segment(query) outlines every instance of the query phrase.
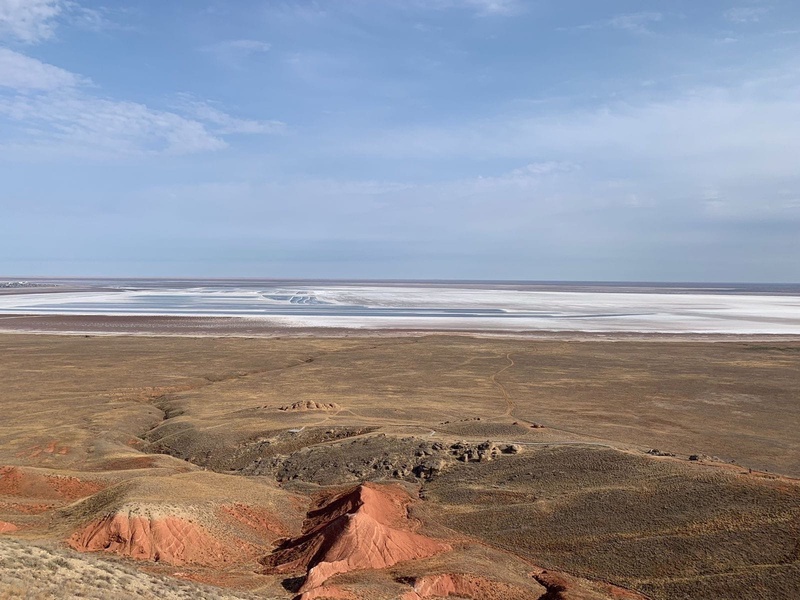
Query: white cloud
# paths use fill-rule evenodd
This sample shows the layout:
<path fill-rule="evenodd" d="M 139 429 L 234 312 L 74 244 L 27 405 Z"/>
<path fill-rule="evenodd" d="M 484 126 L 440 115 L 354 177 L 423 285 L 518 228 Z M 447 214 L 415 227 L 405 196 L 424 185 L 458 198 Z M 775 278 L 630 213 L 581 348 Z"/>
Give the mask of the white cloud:
<path fill-rule="evenodd" d="M 514 158 L 556 153 L 575 155 L 585 153 L 604 158 L 603 152 L 613 148 L 635 155 L 651 156 L 673 151 L 685 157 L 696 153 L 750 149 L 755 155 L 771 148 L 778 154 L 790 156 L 784 143 L 800 150 L 800 121 L 800 107 L 795 100 L 800 90 L 800 78 L 794 68 L 741 81 L 738 86 L 697 88 L 656 99 L 646 95 L 588 110 L 564 110 L 532 116 L 518 115 L 497 117 L 458 125 L 422 127 L 380 133 L 362 151 L 388 153 L 392 156 Z"/>
<path fill-rule="evenodd" d="M 648 26 L 653 23 L 662 21 L 663 15 L 657 12 L 640 12 L 636 13 L 619 15 L 614 17 L 609 20 L 609 24 L 615 28 L 636 33 L 650 33 Z"/>
<path fill-rule="evenodd" d="M 247 53 L 265 52 L 271 49 L 271 44 L 262 41 L 246 39 L 239 39 L 237 40 L 232 40 L 216 43 L 214 47 L 219 48 Z"/>
<path fill-rule="evenodd" d="M 157 110 L 140 103 L 115 100 L 98 96 L 87 80 L 73 73 L 11 50 L 0 48 L 0 117 L 6 120 L 8 134 L 3 142 L 6 150 L 12 148 L 35 158 L 47 155 L 114 156 L 159 153 L 181 154 L 222 149 L 228 145 L 220 136 L 232 133 L 277 133 L 284 124 L 238 119 L 201 101 L 193 101 L 190 106 L 192 115 L 185 116 L 176 112 Z"/>
<path fill-rule="evenodd" d="M 507 191 L 513 188 L 520 189 L 539 188 L 544 182 L 563 181 L 562 176 L 574 174 L 580 170 L 579 165 L 565 161 L 541 161 L 527 164 L 522 167 L 494 176 L 481 176 L 454 182 L 461 190 L 458 195 L 464 195 L 466 190 L 472 189 L 485 191 L 490 188 L 499 193 L 500 187 Z"/>
<path fill-rule="evenodd" d="M 575 164 L 567 162 L 551 161 L 530 163 L 521 168 L 516 169 L 511 172 L 511 175 L 517 177 L 534 177 L 554 173 L 574 171 L 578 168 Z"/>
<path fill-rule="evenodd" d="M 114 26 L 106 17 L 108 10 L 104 8 L 98 9 L 84 7 L 74 0 L 0 0 L 0 40 L 6 38 L 29 44 L 33 44 L 45 41 L 53 37 L 59 22 L 65 22 L 85 30 L 98 31 L 110 28 Z"/>
<path fill-rule="evenodd" d="M 663 14 L 658 12 L 639 12 L 635 13 L 621 14 L 610 18 L 582 25 L 575 27 L 561 28 L 561 30 L 587 30 L 609 28 L 620 30 L 642 35 L 653 34 L 649 26 L 663 20 Z"/>
<path fill-rule="evenodd" d="M 5 48 L 0 48 L 0 86 L 17 90 L 52 90 L 67 87 L 73 87 L 82 82 L 81 78 L 70 72 Z"/>
<path fill-rule="evenodd" d="M 237 39 L 221 41 L 204 47 L 200 49 L 211 54 L 220 62 L 235 67 L 239 67 L 243 61 L 258 54 L 262 54 L 268 52 L 271 48 L 271 44 L 263 41 L 248 39 Z"/>
<path fill-rule="evenodd" d="M 286 131 L 285 123 L 273 120 L 264 121 L 236 118 L 207 102 L 195 99 L 188 95 L 181 95 L 178 107 L 187 114 L 207 124 L 215 133 L 223 135 L 228 134 L 278 134 Z"/>
<path fill-rule="evenodd" d="M 295 238 L 299 240 L 336 237 L 342 239 L 407 240 L 417 238 L 450 240 L 472 235 L 500 236 L 504 241 L 536 231 L 546 232 L 553 220 L 585 209 L 587 205 L 629 207 L 630 198 L 617 199 L 619 187 L 604 189 L 597 182 L 587 183 L 576 165 L 553 162 L 542 162 L 497 175 L 420 183 L 385 180 L 347 180 L 302 178 L 297 180 L 242 183 L 203 183 L 147 189 L 136 201 L 136 206 L 164 206 L 168 197 L 171 210 L 203 221 L 212 213 L 219 228 L 233 221 L 240 225 L 244 214 L 245 229 L 268 237 Z M 236 211 L 218 215 L 218 206 L 222 203 L 238 207 Z M 459 214 L 458 227 L 454 228 L 453 214 Z"/>
<path fill-rule="evenodd" d="M 699 198 L 705 189 L 720 189 L 726 197 L 726 214 L 757 217 L 766 214 L 788 214 L 787 202 L 776 194 L 779 185 L 800 194 L 796 157 L 800 155 L 800 107 L 796 100 L 800 91 L 800 74 L 792 64 L 777 70 L 724 87 L 699 87 L 654 98 L 650 91 L 597 109 L 556 110 L 528 115 L 505 115 L 464 123 L 376 132 L 374 136 L 354 142 L 349 148 L 353 155 L 411 161 L 462 161 L 468 164 L 494 164 L 506 160 L 546 159 L 504 176 L 507 181 L 525 184 L 543 172 L 560 177 L 578 176 L 578 172 L 561 170 L 578 163 L 582 180 L 596 182 L 612 177 L 633 182 L 624 193 L 625 198 L 659 198 L 661 202 Z M 609 189 L 608 196 L 623 193 Z M 586 198 L 594 191 L 586 188 Z"/>
<path fill-rule="evenodd" d="M 507 16 L 519 14 L 524 11 L 524 2 L 521 0 L 415 0 L 411 1 L 407 0 L 395 0 L 396 5 L 406 8 L 411 7 L 415 9 L 427 10 L 464 9 L 474 12 L 477 16 Z"/>
<path fill-rule="evenodd" d="M 87 78 L 12 50 L 0 47 L 0 115 L 7 123 L 5 139 L 0 141 L 4 150 L 36 158 L 56 155 L 113 156 L 159 153 L 181 154 L 222 149 L 228 145 L 220 136 L 233 133 L 276 133 L 286 127 L 280 122 L 239 119 L 201 101 L 191 102 L 190 115 L 154 109 L 141 103 L 116 100 L 98 96 Z M 109 26 L 102 12 L 82 7 L 72 0 L 0 0 L 0 34 L 27 43 L 37 43 L 52 38 L 59 17 L 83 28 L 100 29 Z M 251 53 L 269 50 L 268 44 L 251 40 L 234 40 L 223 45 L 228 52 Z"/>
<path fill-rule="evenodd" d="M 746 23 L 757 22 L 769 11 L 768 7 L 760 6 L 743 6 L 731 8 L 723 13 L 724 18 L 729 21 L 735 23 Z"/>
<path fill-rule="evenodd" d="M 82 29 L 92 31 L 102 31 L 104 30 L 118 28 L 119 26 L 107 17 L 108 11 L 106 8 L 98 9 L 86 8 L 72 1 L 67 4 L 67 16 L 70 23 Z"/>
<path fill-rule="evenodd" d="M 35 43 L 52 37 L 56 24 L 56 18 L 63 12 L 66 3 L 62 0 L 0 0 L 0 38 L 9 37 L 27 43 Z"/>
<path fill-rule="evenodd" d="M 516 14 L 522 10 L 521 3 L 517 0 L 464 0 L 465 4 L 477 10 L 479 14 L 486 15 L 509 15 Z"/>
<path fill-rule="evenodd" d="M 0 116 L 7 117 L 24 128 L 23 139 L 11 140 L 10 146 L 29 151 L 33 155 L 74 155 L 100 157 L 148 154 L 155 153 L 182 154 L 226 148 L 226 143 L 208 131 L 203 124 L 170 112 L 154 110 L 140 103 L 118 101 L 94 97 L 73 89 L 66 89 L 43 94 L 29 95 L 20 94 L 9 99 L 0 98 Z"/>

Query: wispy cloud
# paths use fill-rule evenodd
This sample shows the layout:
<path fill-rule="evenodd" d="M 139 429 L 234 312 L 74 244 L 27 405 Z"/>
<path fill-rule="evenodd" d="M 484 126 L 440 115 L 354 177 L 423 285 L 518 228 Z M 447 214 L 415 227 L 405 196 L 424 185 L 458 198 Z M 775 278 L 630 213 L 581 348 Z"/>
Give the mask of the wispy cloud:
<path fill-rule="evenodd" d="M 464 0 L 464 4 L 476 10 L 480 15 L 511 15 L 519 13 L 523 8 L 522 3 L 518 0 Z"/>
<path fill-rule="evenodd" d="M 466 236 L 492 242 L 514 243 L 534 233 L 559 238 L 565 233 L 549 231 L 555 222 L 584 208 L 587 201 L 603 207 L 620 206 L 630 207 L 630 195 L 624 185 L 609 186 L 589 185 L 577 165 L 554 162 L 540 162 L 494 175 L 469 177 L 427 183 L 394 181 L 303 178 L 295 181 L 251 183 L 204 183 L 154 188 L 144 191 L 141 201 L 160 207 L 168 197 L 172 210 L 202 219 L 209 213 L 218 214 L 217 208 L 221 202 L 234 203 L 253 225 L 245 234 L 308 241 L 324 236 L 347 240 L 435 241 L 449 245 Z M 227 219 L 239 217 L 219 215 L 218 226 L 225 227 Z M 459 214 L 458 225 L 454 228 L 453 214 Z M 617 199 L 620 189 L 627 192 L 622 200 Z M 276 202 L 283 198 L 293 198 L 291 203 Z M 337 222 L 334 232 L 329 225 Z M 291 226 L 302 221 L 302 227 Z"/>
<path fill-rule="evenodd" d="M 108 17 L 106 8 L 90 8 L 83 6 L 75 0 L 0 0 L 0 39 L 8 39 L 28 44 L 40 43 L 53 38 L 60 23 L 67 23 L 85 30 L 100 31 L 116 27 Z"/>
<path fill-rule="evenodd" d="M 0 117 L 7 119 L 9 135 L 2 141 L 6 147 L 28 147 L 44 157 L 53 154 L 111 156 L 160 153 L 181 154 L 218 150 L 228 146 L 222 136 L 233 134 L 275 134 L 285 131 L 285 124 L 277 121 L 262 121 L 237 118 L 210 103 L 188 96 L 182 96 L 176 111 L 157 110 L 140 103 L 116 100 L 99 96 L 91 80 L 9 49 L 0 48 Z M 14 130 L 21 135 L 15 138 Z"/>
<path fill-rule="evenodd" d="M 255 55 L 266 53 L 271 49 L 271 44 L 260 40 L 244 39 L 236 39 L 234 40 L 226 40 L 205 46 L 201 50 L 209 53 L 215 57 L 220 62 L 225 63 L 231 66 L 240 66 L 243 61 Z"/>
<path fill-rule="evenodd" d="M 41 158 L 78 156 L 96 158 L 107 158 L 158 153 L 183 154 L 222 149 L 228 144 L 208 131 L 203 124 L 171 112 L 155 110 L 139 103 L 118 101 L 92 96 L 73 89 L 63 89 L 35 95 L 22 94 L 8 98 L 0 97 L 0 116 L 5 117 L 25 131 L 21 139 L 11 135 L 10 139 L 4 140 L 3 146 L 35 159 Z"/>
<path fill-rule="evenodd" d="M 656 197 L 667 203 L 669 198 L 691 199 L 710 187 L 725 192 L 724 208 L 719 204 L 715 214 L 749 218 L 768 213 L 799 219 L 800 215 L 776 195 L 777 185 L 800 194 L 800 187 L 795 156 L 800 155 L 800 106 L 795 102 L 800 89 L 800 78 L 793 63 L 756 77 L 749 77 L 727 87 L 700 86 L 654 98 L 650 93 L 591 109 L 562 109 L 527 116 L 501 114 L 494 118 L 464 123 L 379 132 L 349 148 L 354 155 L 420 161 L 465 161 L 471 164 L 491 164 L 502 161 L 541 157 L 546 160 L 508 174 L 511 181 L 519 181 L 520 177 L 574 173 L 563 169 L 578 163 L 589 187 L 608 176 L 607 165 L 614 164 L 616 177 L 625 176 L 633 182 L 619 197 Z M 579 191 L 585 199 L 595 193 L 591 187 Z M 619 191 L 609 190 L 609 198 Z"/>
<path fill-rule="evenodd" d="M 652 34 L 651 24 L 663 21 L 664 15 L 659 12 L 638 12 L 617 15 L 610 18 L 572 27 L 561 28 L 561 30 L 571 30 L 575 31 L 599 29 L 610 28 L 637 34 L 644 35 Z"/>
<path fill-rule="evenodd" d="M 523 0 L 410 0 L 393 0 L 396 5 L 417 10 L 448 10 L 452 9 L 467 10 L 478 16 L 508 16 L 520 14 L 525 11 L 525 4 Z"/>
<path fill-rule="evenodd" d="M 609 20 L 609 25 L 617 29 L 629 31 L 635 33 L 651 33 L 649 25 L 663 20 L 663 14 L 656 12 L 641 12 L 637 13 L 618 15 Z"/>
<path fill-rule="evenodd" d="M 538 162 L 530 163 L 521 168 L 515 169 L 509 173 L 511 177 L 538 177 L 555 173 L 561 173 L 573 171 L 579 168 L 576 164 L 568 162 L 552 161 L 547 161 L 543 162 Z"/>
<path fill-rule="evenodd" d="M 26 43 L 36 43 L 47 39 L 53 36 L 56 25 L 56 19 L 63 11 L 67 2 L 63 0 L 0 0 L 0 37 L 6 37 Z"/>
<path fill-rule="evenodd" d="M 723 13 L 724 18 L 730 22 L 742 24 L 747 23 L 758 22 L 763 16 L 769 12 L 769 8 L 765 6 L 740 6 L 729 9 Z"/>
<path fill-rule="evenodd" d="M 69 23 L 86 30 L 93 31 L 101 31 L 120 28 L 119 25 L 111 20 L 108 15 L 109 11 L 104 7 L 99 9 L 89 8 L 82 6 L 76 2 L 70 1 L 67 5 L 67 10 L 65 15 Z"/>
<path fill-rule="evenodd" d="M 0 87 L 10 88 L 19 91 L 42 90 L 53 90 L 74 87 L 80 84 L 82 80 L 79 76 L 60 68 L 37 60 L 5 48 L 0 48 Z"/>
<path fill-rule="evenodd" d="M 285 123 L 275 120 L 266 121 L 237 118 L 222 110 L 210 102 L 197 99 L 188 94 L 179 95 L 179 101 L 176 106 L 183 113 L 207 124 L 209 128 L 219 135 L 234 134 L 277 134 L 284 133 L 287 128 Z"/>
<path fill-rule="evenodd" d="M 240 119 L 207 102 L 184 96 L 178 111 L 155 109 L 144 104 L 103 97 L 88 78 L 7 48 L 0 47 L 0 117 L 7 121 L 6 135 L 0 141 L 5 149 L 14 148 L 32 156 L 73 155 L 103 157 L 160 153 L 181 154 L 218 150 L 228 146 L 221 136 L 248 133 L 280 133 L 286 129 L 282 122 Z M 102 11 L 83 7 L 73 0 L 0 0 L 0 34 L 19 42 L 34 44 L 51 39 L 60 20 L 85 29 L 104 29 L 110 25 Z M 217 52 L 241 56 L 268 51 L 269 43 L 243 39 L 224 42 L 214 46 Z"/>

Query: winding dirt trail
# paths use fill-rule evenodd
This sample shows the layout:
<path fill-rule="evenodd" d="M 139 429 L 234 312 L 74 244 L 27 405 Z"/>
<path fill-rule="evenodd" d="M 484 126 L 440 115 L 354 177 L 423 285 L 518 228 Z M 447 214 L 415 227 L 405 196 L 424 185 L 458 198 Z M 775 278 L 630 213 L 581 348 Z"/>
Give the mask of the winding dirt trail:
<path fill-rule="evenodd" d="M 510 353 L 507 353 L 505 357 L 509 364 L 492 374 L 489 379 L 500 391 L 506 404 L 506 409 L 502 416 L 504 417 L 508 417 L 512 416 L 513 411 L 516 407 L 507 390 L 503 384 L 498 381 L 497 377 L 515 365 Z"/>

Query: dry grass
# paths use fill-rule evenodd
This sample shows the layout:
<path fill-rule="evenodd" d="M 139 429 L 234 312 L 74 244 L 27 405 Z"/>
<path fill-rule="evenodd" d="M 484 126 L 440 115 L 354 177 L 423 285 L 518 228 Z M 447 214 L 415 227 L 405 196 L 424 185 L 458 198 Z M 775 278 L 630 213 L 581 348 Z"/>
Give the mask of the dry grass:
<path fill-rule="evenodd" d="M 550 428 L 536 432 L 535 439 L 599 439 L 680 453 L 713 455 L 750 467 L 800 476 L 800 440 L 795 426 L 800 420 L 800 343 L 772 345 L 731 342 L 574 342 L 476 339 L 464 337 L 325 339 L 100 338 L 0 335 L 5 402 L 14 417 L 3 424 L 8 428 L 7 452 L 32 454 L 54 440 L 72 449 L 66 457 L 38 454 L 35 463 L 63 466 L 71 461 L 85 465 L 87 446 L 97 444 L 97 434 L 121 444 L 158 426 L 165 414 L 171 418 L 154 432 L 161 442 L 198 462 L 211 455 L 221 470 L 242 464 L 227 464 L 220 458 L 231 445 L 301 427 L 378 427 L 424 433 L 430 429 L 478 437 L 495 436 L 497 424 L 509 425 L 512 420 L 544 423 Z M 277 408 L 298 401 L 338 402 L 342 411 L 285 412 Z"/>
<path fill-rule="evenodd" d="M 166 600 L 192 600 L 199 598 L 210 600 L 242 600 L 265 597 L 228 591 L 174 578 L 161 577 L 141 572 L 130 565 L 98 559 L 44 546 L 25 543 L 0 537 L 0 600 L 12 599 L 29 600 L 84 598 L 88 600 L 106 600 L 110 598 L 125 600 L 161 599 Z"/>
<path fill-rule="evenodd" d="M 661 598 L 740 598 L 741 590 L 731 594 L 731 580 L 747 585 L 747 598 L 800 598 L 798 547 L 800 540 L 800 485 L 776 479 L 756 481 L 745 475 L 663 459 L 655 460 L 611 450 L 572 447 L 544 449 L 493 463 L 456 467 L 425 486 L 425 516 L 436 515 L 443 524 L 545 565 L 595 579 L 610 580 Z"/>

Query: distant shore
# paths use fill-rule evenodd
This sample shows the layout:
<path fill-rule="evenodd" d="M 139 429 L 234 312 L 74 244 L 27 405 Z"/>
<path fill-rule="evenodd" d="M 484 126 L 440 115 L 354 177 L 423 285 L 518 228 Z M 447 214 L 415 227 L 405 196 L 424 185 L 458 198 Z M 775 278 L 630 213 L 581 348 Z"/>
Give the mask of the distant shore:
<path fill-rule="evenodd" d="M 732 334 L 679 332 L 675 333 L 649 332 L 607 332 L 488 330 L 461 328 L 448 329 L 419 327 L 411 328 L 392 328 L 296 327 L 280 326 L 266 320 L 241 317 L 136 316 L 36 315 L 18 315 L 0 314 L 0 334 L 115 335 L 198 337 L 237 337 L 241 338 L 316 337 L 340 338 L 345 337 L 393 337 L 439 335 L 577 341 L 671 341 L 714 341 L 729 342 L 744 341 L 751 342 L 800 341 L 800 335 L 772 334 Z"/>

